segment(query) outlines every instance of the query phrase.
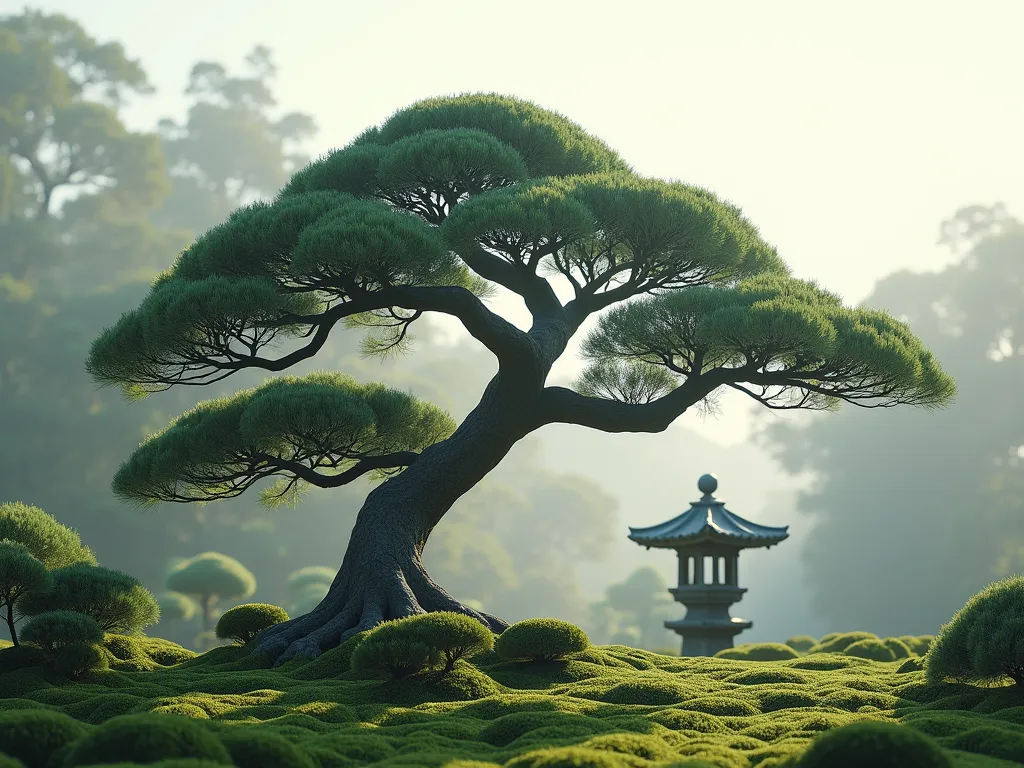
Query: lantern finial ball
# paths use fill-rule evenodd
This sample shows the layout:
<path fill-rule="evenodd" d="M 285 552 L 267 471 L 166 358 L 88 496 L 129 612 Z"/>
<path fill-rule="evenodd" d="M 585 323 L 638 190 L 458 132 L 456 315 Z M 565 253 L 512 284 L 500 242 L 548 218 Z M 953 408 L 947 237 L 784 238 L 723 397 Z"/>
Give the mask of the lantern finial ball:
<path fill-rule="evenodd" d="M 698 488 L 704 495 L 712 495 L 717 490 L 718 484 L 717 478 L 712 474 L 703 474 L 698 481 Z"/>

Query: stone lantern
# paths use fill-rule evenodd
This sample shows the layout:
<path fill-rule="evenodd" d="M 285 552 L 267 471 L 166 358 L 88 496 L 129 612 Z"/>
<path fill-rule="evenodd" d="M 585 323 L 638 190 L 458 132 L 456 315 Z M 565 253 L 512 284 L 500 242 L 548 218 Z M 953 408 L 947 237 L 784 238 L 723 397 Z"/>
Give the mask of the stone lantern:
<path fill-rule="evenodd" d="M 721 650 L 733 647 L 734 636 L 751 627 L 753 622 L 730 617 L 729 607 L 740 600 L 747 590 L 738 586 L 738 558 L 740 549 L 772 546 L 786 539 L 788 527 L 771 527 L 755 524 L 727 510 L 723 502 L 713 497 L 718 485 L 715 475 L 704 474 L 697 483 L 703 497 L 692 503 L 689 510 L 666 522 L 645 528 L 630 528 L 629 539 L 644 546 L 676 550 L 678 557 L 678 587 L 669 590 L 677 601 L 686 607 L 685 618 L 665 622 L 665 626 L 682 636 L 682 656 L 711 656 Z"/>

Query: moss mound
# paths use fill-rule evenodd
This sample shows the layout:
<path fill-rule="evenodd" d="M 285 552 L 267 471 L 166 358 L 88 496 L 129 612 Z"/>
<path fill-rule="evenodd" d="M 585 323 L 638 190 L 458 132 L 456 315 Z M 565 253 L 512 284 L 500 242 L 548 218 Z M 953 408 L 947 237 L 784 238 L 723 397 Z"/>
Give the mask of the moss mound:
<path fill-rule="evenodd" d="M 242 728 L 224 732 L 221 736 L 221 740 L 230 753 L 232 764 L 238 768 L 317 768 L 317 763 L 305 752 L 282 736 L 254 728 Z"/>
<path fill-rule="evenodd" d="M 60 712 L 43 709 L 27 709 L 0 712 L 0 752 L 20 761 L 28 768 L 47 768 L 52 756 L 85 735 L 87 727 L 69 716 Z"/>
<path fill-rule="evenodd" d="M 874 768 L 951 768 L 953 764 L 950 759 L 932 739 L 908 727 L 882 722 L 862 722 L 845 726 L 817 737 L 800 761 L 800 768 L 863 768 L 868 765 Z"/>
<path fill-rule="evenodd" d="M 96 727 L 74 745 L 65 761 L 66 768 L 107 763 L 128 762 L 149 763 L 168 758 L 198 758 L 225 765 L 232 765 L 230 753 L 213 732 L 190 718 L 174 715 L 146 713 L 117 716 Z"/>
<path fill-rule="evenodd" d="M 782 661 L 799 658 L 800 653 L 787 644 L 777 643 L 758 643 L 741 645 L 735 648 L 724 649 L 715 654 L 715 658 L 721 658 L 751 661 Z"/>

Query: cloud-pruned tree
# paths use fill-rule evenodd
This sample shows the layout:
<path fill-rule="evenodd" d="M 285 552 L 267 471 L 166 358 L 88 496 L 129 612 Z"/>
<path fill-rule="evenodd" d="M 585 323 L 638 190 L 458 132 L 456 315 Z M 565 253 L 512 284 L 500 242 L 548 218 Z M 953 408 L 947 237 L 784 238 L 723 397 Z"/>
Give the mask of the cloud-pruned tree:
<path fill-rule="evenodd" d="M 498 367 L 479 403 L 457 427 L 411 397 L 377 410 L 340 377 L 282 379 L 228 401 L 206 404 L 142 446 L 118 473 L 114 486 L 124 498 L 141 503 L 207 501 L 239 493 L 258 479 L 277 477 L 282 484 L 268 499 L 308 486 L 334 487 L 370 473 L 391 476 L 369 494 L 357 518 L 338 576 L 321 604 L 309 614 L 271 628 L 259 639 L 259 650 L 280 661 L 317 653 L 381 622 L 427 611 L 460 611 L 501 632 L 506 622 L 459 603 L 428 576 L 421 559 L 428 536 L 454 503 L 490 472 L 519 440 L 547 424 L 567 423 L 610 432 L 658 432 L 723 387 L 735 388 L 772 408 L 830 408 L 845 400 L 866 406 L 942 405 L 954 394 L 954 384 L 905 324 L 881 312 L 851 308 L 812 283 L 793 279 L 777 254 L 735 206 L 698 187 L 639 176 L 610 148 L 564 117 L 526 102 L 497 95 L 467 95 L 419 102 L 296 173 L 274 201 L 245 206 L 194 242 L 156 282 L 144 302 L 96 339 L 87 364 L 95 379 L 137 397 L 173 386 L 215 382 L 247 368 L 276 372 L 317 354 L 336 325 L 370 327 L 366 351 L 384 353 L 408 343 L 408 329 L 427 312 L 453 316 L 497 359 Z M 576 389 L 546 384 L 549 372 L 586 321 L 598 314 L 598 323 L 582 344 L 590 365 Z M 497 286 L 521 297 L 533 320 L 524 330 L 490 310 L 485 300 Z M 414 416 L 413 425 L 391 431 L 389 419 L 400 413 Z M 202 451 L 196 458 L 179 454 L 184 447 Z M 310 406 L 311 392 L 325 407 Z M 559 298 L 559 282 L 572 298 Z"/>

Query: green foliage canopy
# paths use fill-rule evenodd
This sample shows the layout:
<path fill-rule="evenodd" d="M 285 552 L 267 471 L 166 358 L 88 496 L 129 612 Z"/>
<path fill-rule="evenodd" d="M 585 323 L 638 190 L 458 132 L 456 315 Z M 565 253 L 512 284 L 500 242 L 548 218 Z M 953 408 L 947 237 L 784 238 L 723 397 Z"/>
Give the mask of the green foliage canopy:
<path fill-rule="evenodd" d="M 53 651 L 76 644 L 92 644 L 102 642 L 104 635 L 103 630 L 94 618 L 84 614 L 68 610 L 58 610 L 38 614 L 28 621 L 22 631 L 22 639 L 39 646 L 48 651 Z"/>
<path fill-rule="evenodd" d="M 1000 682 L 1008 678 L 1020 686 L 1024 683 L 1024 576 L 1015 576 L 993 583 L 974 596 L 941 629 L 925 658 L 925 673 L 930 682 L 941 682 L 948 679 L 984 684 Z"/>
<path fill-rule="evenodd" d="M 83 563 L 78 563 L 52 571 L 52 587 L 46 591 L 29 593 L 23 602 L 22 611 L 30 616 L 55 611 L 72 611 L 89 616 L 105 631 L 126 634 L 136 633 L 159 620 L 159 606 L 154 596 L 134 577 L 122 571 Z"/>
<path fill-rule="evenodd" d="M 395 464 L 411 460 L 409 454 L 444 438 L 455 429 L 451 418 L 440 409 L 378 384 L 363 385 L 342 374 L 320 373 L 275 379 L 226 399 L 204 402 L 146 441 L 119 469 L 112 486 L 121 498 L 141 503 L 160 501 L 199 501 L 236 496 L 260 480 L 287 473 L 289 479 L 269 488 L 262 497 L 269 504 L 290 498 L 305 484 L 340 485 L 364 474 L 394 469 Z"/>
<path fill-rule="evenodd" d="M 9 540 L 23 545 L 50 570 L 78 563 L 94 565 L 96 561 L 91 551 L 83 545 L 77 533 L 61 523 L 56 518 L 37 507 L 17 502 L 0 504 L 0 540 Z"/>
<path fill-rule="evenodd" d="M 51 587 L 52 581 L 50 574 L 42 563 L 30 553 L 27 547 L 21 544 L 7 540 L 0 540 L 0 609 L 5 610 L 8 627 L 13 641 L 17 642 L 17 637 L 14 617 L 20 611 L 19 602 L 25 595 L 33 591 L 45 591 Z"/>
<path fill-rule="evenodd" d="M 217 552 L 206 552 L 198 555 L 177 565 L 168 576 L 166 584 L 168 589 L 184 594 L 198 596 L 204 601 L 212 597 L 228 599 L 237 599 L 247 597 L 255 591 L 256 583 L 254 575 L 235 559 Z"/>

